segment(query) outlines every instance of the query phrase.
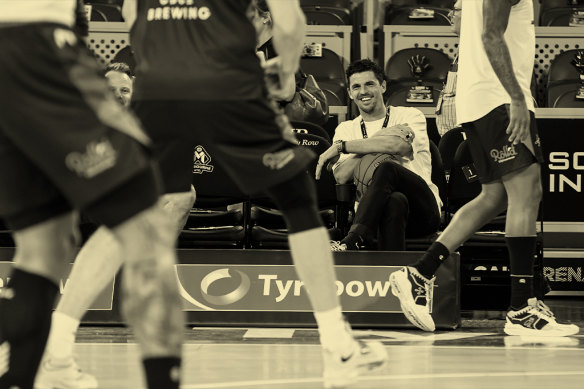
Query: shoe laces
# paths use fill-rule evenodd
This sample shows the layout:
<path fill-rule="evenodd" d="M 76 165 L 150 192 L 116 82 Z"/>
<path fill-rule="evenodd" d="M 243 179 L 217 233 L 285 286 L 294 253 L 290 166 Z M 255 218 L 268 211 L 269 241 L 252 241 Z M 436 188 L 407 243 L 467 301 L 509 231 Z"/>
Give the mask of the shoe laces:
<path fill-rule="evenodd" d="M 343 243 L 342 245 L 340 242 L 341 241 L 331 241 L 330 244 L 331 251 L 347 251 L 347 245 Z"/>
<path fill-rule="evenodd" d="M 535 307 L 539 312 L 548 317 L 555 319 L 555 316 L 551 310 L 543 301 L 537 299 Z"/>
<path fill-rule="evenodd" d="M 426 305 L 431 307 L 433 297 L 433 293 L 432 293 L 435 276 L 431 279 L 427 279 L 420 274 L 416 271 L 409 270 L 409 272 L 412 276 L 421 281 L 423 288 L 420 285 L 420 283 L 417 284 L 414 290 L 416 293 L 417 297 L 424 297 L 426 300 Z"/>

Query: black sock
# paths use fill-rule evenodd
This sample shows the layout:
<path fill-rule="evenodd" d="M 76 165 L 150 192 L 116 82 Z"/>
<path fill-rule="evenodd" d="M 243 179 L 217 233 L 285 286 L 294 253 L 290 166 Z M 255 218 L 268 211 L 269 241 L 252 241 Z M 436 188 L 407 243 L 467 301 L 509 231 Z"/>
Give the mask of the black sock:
<path fill-rule="evenodd" d="M 526 306 L 528 299 L 534 297 L 533 284 L 533 275 L 534 257 L 536 249 L 536 236 L 525 236 L 523 237 L 507 237 L 506 240 L 510 258 L 511 280 L 511 309 L 517 310 Z"/>
<path fill-rule="evenodd" d="M 420 274 L 429 279 L 433 277 L 435 272 L 444 260 L 447 259 L 450 254 L 449 250 L 445 247 L 442 243 L 435 241 L 418 261 L 409 266 L 411 266 L 417 269 Z"/>
<path fill-rule="evenodd" d="M 23 271 L 15 268 L 10 280 L 0 295 L 0 343 L 7 341 L 10 347 L 9 371 L 0 380 L 0 388 L 18 387 L 22 389 L 32 389 L 37 370 L 44 351 L 50 328 L 51 315 L 58 289 L 56 284 L 44 277 Z"/>
<path fill-rule="evenodd" d="M 147 380 L 147 385 L 148 389 L 179 389 L 181 370 L 181 359 L 178 357 L 161 357 L 159 358 L 148 358 L 143 360 L 143 363 Z"/>

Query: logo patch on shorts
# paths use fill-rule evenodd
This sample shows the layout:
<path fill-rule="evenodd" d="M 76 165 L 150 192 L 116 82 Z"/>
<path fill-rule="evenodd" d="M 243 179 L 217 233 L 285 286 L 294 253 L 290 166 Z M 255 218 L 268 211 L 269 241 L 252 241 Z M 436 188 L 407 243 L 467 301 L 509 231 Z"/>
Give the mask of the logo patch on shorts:
<path fill-rule="evenodd" d="M 516 150 L 515 149 L 514 145 L 505 145 L 501 150 L 493 149 L 490 151 L 490 155 L 493 159 L 496 162 L 501 163 L 514 159 L 518 154 Z"/>
<path fill-rule="evenodd" d="M 210 173 L 214 171 L 214 166 L 209 164 L 212 159 L 210 155 L 202 145 L 196 145 L 194 152 L 194 158 L 193 173 L 200 174 L 204 172 Z"/>
<path fill-rule="evenodd" d="M 80 177 L 90 179 L 111 168 L 117 163 L 117 152 L 114 148 L 109 139 L 103 137 L 102 139 L 88 143 L 84 152 L 71 152 L 66 156 L 65 161 L 67 168 L 74 172 Z"/>
<path fill-rule="evenodd" d="M 281 169 L 294 159 L 294 151 L 291 149 L 286 149 L 273 153 L 268 153 L 264 154 L 262 161 L 265 166 L 273 170 L 279 170 Z"/>

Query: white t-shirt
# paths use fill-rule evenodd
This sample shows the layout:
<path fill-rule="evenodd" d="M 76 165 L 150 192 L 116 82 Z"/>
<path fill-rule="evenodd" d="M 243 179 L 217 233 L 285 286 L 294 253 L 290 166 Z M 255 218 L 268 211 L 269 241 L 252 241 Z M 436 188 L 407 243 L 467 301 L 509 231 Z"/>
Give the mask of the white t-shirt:
<path fill-rule="evenodd" d="M 501 84 L 492 67 L 485 51 L 481 36 L 483 31 L 483 0 L 463 0 L 462 7 L 458 75 L 456 97 L 456 114 L 459 123 L 470 122 L 481 118 L 498 106 L 512 102 L 510 96 Z M 534 112 L 534 104 L 530 88 L 535 58 L 535 44 L 534 13 L 532 0 L 521 0 L 511 9 L 508 25 L 504 35 L 509 51 L 515 75 L 523 91 L 528 109 Z"/>
<path fill-rule="evenodd" d="M 66 25 L 73 28 L 75 21 L 75 11 L 77 3 L 76 0 L 0 0 L 0 23 L 4 22 L 13 23 L 52 22 Z"/>
<path fill-rule="evenodd" d="M 426 126 L 426 119 L 423 113 L 419 109 L 412 107 L 405 107 L 391 106 L 389 119 L 387 128 L 400 124 L 406 124 L 413 130 L 415 137 L 412 144 L 413 152 L 413 160 L 402 163 L 404 167 L 418 175 L 428 184 L 434 195 L 439 209 L 442 205 L 437 186 L 431 181 L 432 165 L 429 143 Z M 359 139 L 363 139 L 360 122 L 361 122 L 361 116 L 349 121 L 342 122 L 335 130 L 333 141 L 342 140 L 346 141 Z M 386 117 L 375 121 L 365 122 L 367 136 L 370 137 L 380 130 Z M 333 165 L 333 172 L 339 164 L 348 159 L 358 157 L 357 154 L 349 153 L 347 154 L 341 154 L 337 163 Z"/>

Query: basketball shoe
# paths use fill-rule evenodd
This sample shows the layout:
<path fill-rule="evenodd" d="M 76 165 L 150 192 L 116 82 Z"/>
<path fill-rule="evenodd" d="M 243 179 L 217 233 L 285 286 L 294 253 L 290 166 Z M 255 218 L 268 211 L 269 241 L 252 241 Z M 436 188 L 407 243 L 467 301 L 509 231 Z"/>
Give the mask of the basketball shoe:
<path fill-rule="evenodd" d="M 408 320 L 417 327 L 425 331 L 435 331 L 435 324 L 430 313 L 430 308 L 432 304 L 433 290 L 435 277 L 428 279 L 421 275 L 418 270 L 412 267 L 407 266 L 393 273 L 389 276 L 392 292 L 395 296 L 399 298 L 402 311 Z"/>
<path fill-rule="evenodd" d="M 354 350 L 350 356 L 343 358 L 339 353 L 335 353 L 327 349 L 323 348 L 323 353 L 324 371 L 323 375 L 324 381 L 324 387 L 328 389 L 337 388 L 344 388 L 356 381 L 359 374 L 382 366 L 388 359 L 387 353 L 381 342 L 375 341 L 354 341 Z"/>
<path fill-rule="evenodd" d="M 39 368 L 35 383 L 35 389 L 91 389 L 98 388 L 98 383 L 96 378 L 90 374 L 83 372 L 72 357 L 62 361 L 57 361 L 49 356 L 45 356 Z"/>
<path fill-rule="evenodd" d="M 534 298 L 530 298 L 526 307 L 516 311 L 508 311 L 506 318 L 506 323 L 504 328 L 504 332 L 509 335 L 522 335 L 538 337 L 549 337 L 568 336 L 573 335 L 579 332 L 579 327 L 573 324 L 563 324 L 557 323 L 554 315 L 549 308 L 541 301 Z"/>

